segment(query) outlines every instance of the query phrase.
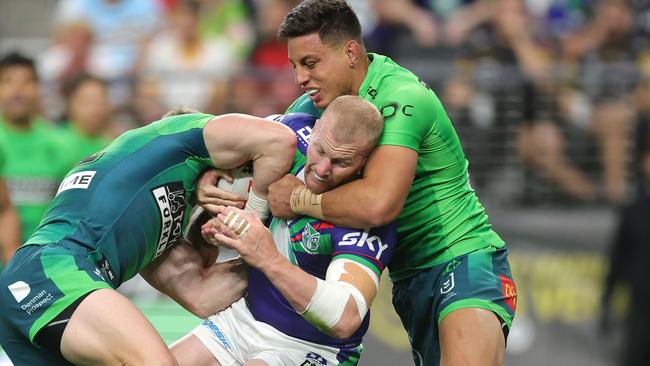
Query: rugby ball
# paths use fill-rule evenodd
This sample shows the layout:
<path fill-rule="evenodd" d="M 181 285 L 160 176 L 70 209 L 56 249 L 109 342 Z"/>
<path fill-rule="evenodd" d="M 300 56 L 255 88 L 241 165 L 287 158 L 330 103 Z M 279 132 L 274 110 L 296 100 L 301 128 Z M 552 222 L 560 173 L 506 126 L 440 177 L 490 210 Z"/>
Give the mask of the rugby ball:
<path fill-rule="evenodd" d="M 240 195 L 247 199 L 249 191 L 252 187 L 253 177 L 253 168 L 252 161 L 237 168 L 231 169 L 233 180 L 231 183 L 225 179 L 219 179 L 217 183 L 217 188 L 229 192 L 235 193 Z"/>

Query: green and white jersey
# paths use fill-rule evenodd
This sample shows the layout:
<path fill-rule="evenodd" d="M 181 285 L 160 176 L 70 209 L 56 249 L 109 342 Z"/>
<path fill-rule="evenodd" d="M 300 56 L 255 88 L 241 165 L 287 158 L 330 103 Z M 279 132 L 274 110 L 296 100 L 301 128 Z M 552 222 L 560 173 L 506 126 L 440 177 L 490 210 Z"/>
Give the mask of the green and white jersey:
<path fill-rule="evenodd" d="M 454 128 L 437 96 L 416 76 L 387 57 L 369 53 L 370 63 L 368 71 L 359 91 L 359 96 L 373 103 L 381 112 L 385 121 L 384 131 L 379 144 L 401 146 L 415 150 L 418 154 L 415 176 L 404 207 L 398 218 L 398 243 L 389 268 L 392 281 L 409 277 L 420 270 L 431 267 L 457 256 L 487 247 L 504 247 L 504 242 L 492 229 L 486 214 L 475 193 L 468 183 L 468 164 Z M 304 112 L 319 117 L 322 112 L 315 107 L 306 93 L 292 104 L 287 112 Z"/>
<path fill-rule="evenodd" d="M 19 215 L 23 242 L 32 234 L 38 225 L 50 201 L 56 192 L 58 186 L 65 175 L 72 167 L 74 163 L 71 159 L 69 152 L 61 133 L 60 129 L 43 120 L 38 119 L 33 122 L 31 128 L 27 130 L 21 130 L 9 125 L 0 117 L 0 137 L 6 148 L 6 163 L 0 172 L 0 176 L 6 179 L 11 199 Z"/>
<path fill-rule="evenodd" d="M 76 165 L 62 182 L 38 229 L 29 239 L 26 245 L 35 244 L 43 245 L 54 243 L 60 246 L 88 252 L 89 257 L 109 274 L 107 280 L 115 287 L 132 277 L 155 258 L 164 252 L 183 232 L 189 219 L 190 206 L 188 202 L 194 190 L 197 177 L 204 169 L 212 164 L 203 136 L 203 127 L 214 116 L 203 114 L 188 114 L 165 118 L 144 127 L 126 132 L 107 147 Z"/>

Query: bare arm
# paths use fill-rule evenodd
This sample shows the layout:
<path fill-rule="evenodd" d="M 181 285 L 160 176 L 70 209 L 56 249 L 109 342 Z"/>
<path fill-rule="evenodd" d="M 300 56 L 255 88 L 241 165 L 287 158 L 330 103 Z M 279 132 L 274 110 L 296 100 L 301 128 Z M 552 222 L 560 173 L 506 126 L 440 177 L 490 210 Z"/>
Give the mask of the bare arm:
<path fill-rule="evenodd" d="M 363 178 L 344 185 L 323 194 L 322 203 L 324 219 L 333 224 L 350 227 L 362 228 L 382 226 L 396 219 L 403 207 L 414 177 L 418 155 L 416 151 L 408 148 L 397 146 L 378 146 L 370 157 L 366 165 Z"/>
<path fill-rule="evenodd" d="M 196 249 L 188 241 L 182 241 L 146 267 L 140 273 L 144 279 L 156 289 L 169 296 L 186 309 L 198 317 L 205 318 L 229 306 L 243 295 L 247 287 L 247 266 L 240 261 L 233 261 L 203 266 L 204 260 Z"/>
<path fill-rule="evenodd" d="M 212 118 L 204 128 L 204 136 L 209 153 L 216 167 L 224 169 L 230 169 L 241 165 L 249 161 L 253 161 L 253 185 L 252 190 L 261 197 L 265 198 L 268 185 L 281 177 L 289 170 L 295 150 L 296 139 L 294 133 L 287 127 L 279 123 L 274 123 L 264 119 L 240 114 L 228 114 Z"/>
<path fill-rule="evenodd" d="M 358 263 L 343 259 L 335 259 L 328 268 L 326 281 L 321 280 L 293 265 L 279 253 L 270 232 L 258 218 L 245 211 L 224 207 L 218 216 L 219 220 L 210 220 L 211 228 L 204 231 L 205 235 L 213 235 L 216 241 L 239 251 L 246 262 L 262 271 L 282 294 L 296 311 L 321 330 L 337 338 L 348 338 L 357 330 L 364 318 L 367 310 L 377 293 L 378 276 L 371 271 L 363 269 Z M 250 228 L 241 238 L 222 223 L 230 209 L 252 224 Z M 323 319 L 333 319 L 337 320 L 328 326 Z M 358 310 L 361 306 L 365 310 Z"/>
<path fill-rule="evenodd" d="M 6 264 L 13 255 L 13 254 L 20 245 L 20 221 L 16 209 L 11 203 L 5 179 L 0 179 L 0 228 L 2 228 L 0 231 L 0 261 Z"/>

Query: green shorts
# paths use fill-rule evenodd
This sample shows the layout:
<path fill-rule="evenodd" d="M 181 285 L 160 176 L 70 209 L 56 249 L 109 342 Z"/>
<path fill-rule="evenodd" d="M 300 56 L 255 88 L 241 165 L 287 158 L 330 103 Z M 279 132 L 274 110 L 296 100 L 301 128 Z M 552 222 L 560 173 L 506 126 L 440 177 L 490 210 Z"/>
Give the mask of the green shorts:
<path fill-rule="evenodd" d="M 53 244 L 48 245 L 30 245 L 20 248 L 0 275 L 0 343 L 15 365 L 58 364 L 46 350 L 33 344 L 34 338 L 39 331 L 79 298 L 94 290 L 113 287 L 104 279 L 107 274 L 92 260 L 87 252 L 80 249 L 74 250 Z"/>
<path fill-rule="evenodd" d="M 512 323 L 516 307 L 516 290 L 507 259 L 507 248 L 489 248 L 459 256 L 447 262 L 419 272 L 415 276 L 393 283 L 393 304 L 408 334 L 416 365 L 440 365 L 440 349 L 438 327 L 446 315 L 455 310 L 463 308 L 482 308 L 494 312 L 502 323 L 506 335 Z"/>

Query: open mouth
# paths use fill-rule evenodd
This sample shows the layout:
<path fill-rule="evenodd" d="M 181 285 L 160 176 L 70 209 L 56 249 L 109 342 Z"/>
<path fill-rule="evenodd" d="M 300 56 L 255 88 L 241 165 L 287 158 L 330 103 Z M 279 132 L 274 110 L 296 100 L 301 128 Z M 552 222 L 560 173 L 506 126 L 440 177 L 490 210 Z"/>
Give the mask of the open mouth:
<path fill-rule="evenodd" d="M 317 99 L 318 94 L 319 96 L 320 89 L 310 89 L 306 90 L 306 91 L 308 95 L 309 95 L 310 99 L 314 100 Z"/>
<path fill-rule="evenodd" d="M 325 181 L 326 183 L 327 179 L 322 177 L 317 174 L 318 173 L 313 172 L 313 175 L 316 180 L 324 183 Z"/>

